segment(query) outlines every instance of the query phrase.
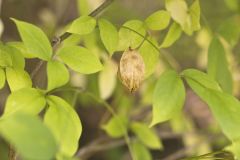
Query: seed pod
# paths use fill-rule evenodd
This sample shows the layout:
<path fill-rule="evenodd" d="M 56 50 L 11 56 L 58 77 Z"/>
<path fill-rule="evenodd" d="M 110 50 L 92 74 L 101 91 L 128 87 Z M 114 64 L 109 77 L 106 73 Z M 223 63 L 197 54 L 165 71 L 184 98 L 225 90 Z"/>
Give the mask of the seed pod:
<path fill-rule="evenodd" d="M 120 60 L 120 62 L 118 72 L 121 80 L 124 85 L 132 92 L 136 91 L 140 86 L 140 83 L 143 81 L 144 77 L 145 69 L 145 65 L 143 59 L 137 50 L 131 50 L 131 49 L 129 50 L 124 52 Z"/>

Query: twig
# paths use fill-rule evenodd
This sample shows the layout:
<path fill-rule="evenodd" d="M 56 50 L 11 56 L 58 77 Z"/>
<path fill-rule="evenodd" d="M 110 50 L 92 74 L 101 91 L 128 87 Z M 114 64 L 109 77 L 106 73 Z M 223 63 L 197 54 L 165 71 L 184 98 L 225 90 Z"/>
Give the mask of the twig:
<path fill-rule="evenodd" d="M 187 148 L 183 148 L 174 153 L 163 159 L 161 160 L 176 160 L 185 156 L 192 148 L 190 147 L 185 147 Z"/>
<path fill-rule="evenodd" d="M 112 140 L 111 141 L 108 137 L 108 140 L 105 138 L 105 142 L 106 141 L 108 142 L 103 143 L 102 139 L 104 138 L 100 138 L 96 140 L 95 140 L 84 147 L 77 152 L 76 157 L 79 157 L 84 160 L 85 159 L 87 159 L 93 155 L 94 153 L 102 151 L 108 150 L 113 148 L 122 146 L 126 144 L 124 139 Z"/>
<path fill-rule="evenodd" d="M 12 146 L 13 145 L 9 145 L 9 153 L 8 154 L 9 160 L 17 160 L 17 155 L 15 151 Z"/>
<path fill-rule="evenodd" d="M 100 14 L 103 10 L 109 6 L 114 0 L 107 0 L 104 2 L 97 8 L 88 15 L 94 17 L 95 17 Z M 68 38 L 71 34 L 72 33 L 65 32 L 64 34 L 58 37 L 54 37 L 52 40 L 52 47 L 55 48 L 64 40 Z M 40 60 L 33 71 L 31 73 L 31 78 L 33 79 L 41 68 L 44 63 L 42 60 Z"/>
<path fill-rule="evenodd" d="M 126 145 L 126 141 L 122 138 L 123 139 L 114 139 L 106 137 L 101 137 L 95 140 L 94 140 L 87 145 L 82 148 L 77 152 L 76 157 L 78 157 L 84 160 L 89 158 L 94 154 L 98 152 L 104 151 L 118 147 L 120 147 Z M 158 134 L 161 139 L 170 139 L 178 137 L 183 135 L 173 133 L 171 132 L 159 132 Z M 137 137 L 133 136 L 129 138 L 132 140 L 136 138 Z"/>

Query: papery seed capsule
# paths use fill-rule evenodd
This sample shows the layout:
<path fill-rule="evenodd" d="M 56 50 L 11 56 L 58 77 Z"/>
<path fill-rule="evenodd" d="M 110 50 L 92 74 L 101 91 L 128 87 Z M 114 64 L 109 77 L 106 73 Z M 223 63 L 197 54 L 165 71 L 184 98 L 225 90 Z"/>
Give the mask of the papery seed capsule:
<path fill-rule="evenodd" d="M 121 60 L 120 58 L 119 70 L 118 70 L 122 83 L 132 92 L 136 91 L 140 86 L 140 83 L 143 81 L 144 77 L 145 69 L 145 65 L 142 57 L 137 50 L 133 50 L 129 49 L 129 50 L 124 52 L 122 55 Z"/>

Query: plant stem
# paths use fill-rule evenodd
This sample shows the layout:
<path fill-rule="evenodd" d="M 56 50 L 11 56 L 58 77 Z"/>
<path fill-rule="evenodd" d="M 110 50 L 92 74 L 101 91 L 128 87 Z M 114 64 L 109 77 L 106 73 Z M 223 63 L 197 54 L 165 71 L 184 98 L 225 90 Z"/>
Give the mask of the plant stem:
<path fill-rule="evenodd" d="M 17 155 L 15 151 L 12 146 L 13 145 L 9 145 L 9 153 L 8 154 L 9 160 L 17 160 Z"/>
<path fill-rule="evenodd" d="M 107 0 L 104 2 L 97 8 L 89 14 L 89 16 L 96 17 L 98 15 L 113 2 L 115 1 L 113 0 Z M 65 32 L 65 33 L 58 37 L 54 37 L 52 40 L 52 47 L 55 48 L 64 40 L 68 38 L 71 34 L 72 33 Z M 44 63 L 42 60 L 40 60 L 34 69 L 31 73 L 31 78 L 33 79 L 41 68 Z"/>
<path fill-rule="evenodd" d="M 161 50 L 160 50 L 158 46 L 157 46 L 147 38 L 145 36 L 138 32 L 133 29 L 130 28 L 125 26 L 122 26 L 122 28 L 124 28 L 133 32 L 137 34 L 143 38 L 144 40 L 145 42 L 145 40 L 151 45 L 155 48 L 154 49 L 159 52 L 162 59 L 167 66 L 171 69 L 175 69 L 175 66 L 171 63 L 170 62 L 170 61 L 167 55 L 163 54 Z"/>

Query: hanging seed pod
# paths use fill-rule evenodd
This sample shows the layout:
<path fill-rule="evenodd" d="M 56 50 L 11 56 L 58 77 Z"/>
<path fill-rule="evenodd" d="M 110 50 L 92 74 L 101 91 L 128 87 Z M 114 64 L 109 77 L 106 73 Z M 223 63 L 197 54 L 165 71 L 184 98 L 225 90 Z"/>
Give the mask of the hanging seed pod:
<path fill-rule="evenodd" d="M 140 83 L 143 81 L 144 77 L 145 69 L 145 65 L 143 59 L 137 50 L 133 50 L 129 49 L 123 53 L 121 58 L 120 61 L 118 72 L 121 80 L 124 85 L 132 92 L 136 91 L 140 86 Z"/>

